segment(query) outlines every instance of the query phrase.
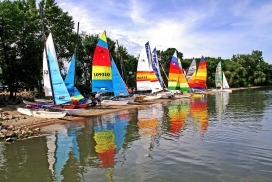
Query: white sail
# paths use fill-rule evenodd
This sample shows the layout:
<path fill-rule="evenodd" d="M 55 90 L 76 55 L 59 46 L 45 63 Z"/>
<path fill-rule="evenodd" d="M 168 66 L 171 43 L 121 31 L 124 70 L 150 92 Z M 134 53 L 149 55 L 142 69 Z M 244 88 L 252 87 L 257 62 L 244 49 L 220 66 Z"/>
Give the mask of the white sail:
<path fill-rule="evenodd" d="M 195 72 L 197 68 L 195 59 L 193 57 L 193 59 L 189 67 L 186 75 L 186 79 L 189 80 L 190 78 Z"/>
<path fill-rule="evenodd" d="M 230 88 L 224 73 L 223 71 L 223 89 Z"/>
<path fill-rule="evenodd" d="M 55 49 L 53 41 L 52 34 L 50 33 L 47 39 L 46 43 L 46 47 L 43 52 L 43 82 L 44 86 L 45 96 L 52 96 L 51 82 L 50 79 L 48 67 L 48 63 L 47 56 L 49 53 L 50 52 L 53 57 L 53 58 L 57 66 L 58 64 L 58 63 Z M 48 52 L 45 52 L 46 51 Z"/>
<path fill-rule="evenodd" d="M 137 69 L 137 76 L 136 80 L 137 84 L 137 90 L 139 91 L 143 91 L 152 90 L 151 87 L 150 77 L 149 74 L 152 70 L 152 68 L 149 63 L 149 60 L 148 60 L 145 47 L 144 47 L 141 52 L 140 55 L 138 62 Z"/>

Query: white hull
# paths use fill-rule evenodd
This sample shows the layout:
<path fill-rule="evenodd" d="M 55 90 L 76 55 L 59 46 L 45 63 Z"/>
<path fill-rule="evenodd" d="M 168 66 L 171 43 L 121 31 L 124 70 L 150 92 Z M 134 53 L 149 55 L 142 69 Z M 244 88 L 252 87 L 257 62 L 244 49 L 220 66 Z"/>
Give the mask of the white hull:
<path fill-rule="evenodd" d="M 216 92 L 225 92 L 232 93 L 232 90 L 230 89 L 214 89 L 211 91 Z"/>
<path fill-rule="evenodd" d="M 152 100 L 159 99 L 162 97 L 159 95 L 148 95 L 142 100 Z"/>
<path fill-rule="evenodd" d="M 53 105 L 53 101 L 49 99 L 34 99 L 35 102 L 42 103 L 52 103 Z"/>
<path fill-rule="evenodd" d="M 102 100 L 101 103 L 101 105 L 127 105 L 129 101 L 130 100 Z"/>
<path fill-rule="evenodd" d="M 193 94 L 174 94 L 174 98 L 190 98 L 192 95 Z"/>
<path fill-rule="evenodd" d="M 61 109 L 66 112 L 67 112 L 68 115 L 79 115 L 86 109 L 82 108 L 78 108 L 80 109 Z"/>
<path fill-rule="evenodd" d="M 173 93 L 170 91 L 166 92 L 160 92 L 156 95 L 161 96 L 160 98 L 168 98 L 166 99 L 170 98 L 173 98 L 174 97 L 174 93 Z"/>
<path fill-rule="evenodd" d="M 66 111 L 56 112 L 50 112 L 42 110 L 33 110 L 25 108 L 17 108 L 17 111 L 23 114 L 30 116 L 32 116 L 44 118 L 63 118 L 67 113 Z"/>

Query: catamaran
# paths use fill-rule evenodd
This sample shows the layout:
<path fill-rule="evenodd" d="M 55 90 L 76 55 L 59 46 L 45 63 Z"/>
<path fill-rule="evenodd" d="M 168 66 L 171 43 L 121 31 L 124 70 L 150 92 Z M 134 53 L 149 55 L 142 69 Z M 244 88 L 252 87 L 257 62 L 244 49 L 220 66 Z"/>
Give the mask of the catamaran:
<path fill-rule="evenodd" d="M 149 42 L 147 42 L 143 48 L 140 54 L 140 56 L 138 62 L 136 75 L 137 91 L 139 93 L 141 93 L 145 95 L 144 100 L 149 100 L 158 99 L 162 96 L 156 94 L 163 89 L 153 69 L 152 64 L 152 59 Z"/>
<path fill-rule="evenodd" d="M 220 61 L 217 66 L 215 74 L 215 83 L 216 89 L 213 89 L 212 91 L 227 92 L 232 92 L 231 88 L 230 90 L 229 88 L 230 88 L 224 73 L 222 70 L 222 66 L 221 61 Z M 219 89 L 216 88 L 221 88 Z"/>
<path fill-rule="evenodd" d="M 123 96 L 128 96 L 129 94 L 126 87 L 125 83 L 122 78 L 116 66 L 114 61 L 111 57 L 109 52 L 106 34 L 105 30 L 100 36 L 94 52 L 94 56 L 92 62 L 92 92 L 107 93 L 114 93 L 115 98 L 117 97 L 118 98 L 118 99 L 106 99 L 102 100 L 101 104 L 104 105 L 125 105 L 132 100 L 128 99 L 119 99 L 118 97 Z"/>
<path fill-rule="evenodd" d="M 207 89 L 206 80 L 207 82 L 207 66 L 205 58 L 202 56 L 197 70 L 195 70 L 195 71 L 188 81 L 189 86 L 192 90 L 194 92 L 199 92 L 204 93 Z"/>
<path fill-rule="evenodd" d="M 52 34 L 50 33 L 45 44 L 44 55 L 43 69 L 44 87 L 45 95 L 54 97 L 53 98 L 53 105 L 60 105 L 65 104 L 71 102 L 71 99 L 67 89 L 60 73 L 59 67 L 56 59 L 56 55 Z M 17 108 L 17 112 L 18 111 L 23 114 L 31 115 L 39 117 L 50 118 L 60 118 L 65 116 L 67 112 L 65 111 L 51 112 L 42 110 L 23 108 Z"/>

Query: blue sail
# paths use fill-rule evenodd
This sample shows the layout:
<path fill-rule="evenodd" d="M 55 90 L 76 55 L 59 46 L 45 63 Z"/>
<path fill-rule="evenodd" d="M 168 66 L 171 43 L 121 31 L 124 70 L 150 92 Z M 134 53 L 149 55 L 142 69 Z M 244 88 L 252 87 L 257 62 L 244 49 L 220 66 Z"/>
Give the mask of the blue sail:
<path fill-rule="evenodd" d="M 113 88 L 114 96 L 126 96 L 130 94 L 128 92 L 126 86 L 121 76 L 115 63 L 113 59 L 111 60 L 112 76 Z"/>
<path fill-rule="evenodd" d="M 159 66 L 157 55 L 156 47 L 155 49 L 154 47 L 152 54 L 153 61 L 152 64 L 153 62 L 152 67 L 153 69 L 157 78 L 158 79 L 161 86 L 163 89 L 163 82 L 160 71 Z"/>
<path fill-rule="evenodd" d="M 70 95 L 69 94 L 62 77 L 60 73 L 58 65 L 55 63 L 53 55 L 49 47 L 47 50 L 48 62 L 50 73 L 49 71 L 50 75 L 52 90 L 53 92 L 54 104 L 57 105 L 63 104 L 71 101 Z"/>
<path fill-rule="evenodd" d="M 77 103 L 84 98 L 83 96 L 75 86 L 75 75 L 76 59 L 75 55 L 74 53 L 70 62 L 69 68 L 67 74 L 66 73 L 65 84 L 66 86 L 70 96 L 73 103 Z"/>
<path fill-rule="evenodd" d="M 76 66 L 75 62 L 76 64 L 75 54 L 73 54 L 72 59 L 71 59 L 68 71 L 66 75 L 65 82 L 65 84 L 70 95 L 71 96 L 72 96 L 74 92 L 75 80 L 75 64 Z"/>

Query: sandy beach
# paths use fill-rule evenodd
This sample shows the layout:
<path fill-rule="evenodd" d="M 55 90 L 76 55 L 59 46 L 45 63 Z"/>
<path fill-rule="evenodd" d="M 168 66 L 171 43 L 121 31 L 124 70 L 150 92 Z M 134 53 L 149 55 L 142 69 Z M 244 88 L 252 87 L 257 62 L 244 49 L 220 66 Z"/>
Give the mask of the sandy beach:
<path fill-rule="evenodd" d="M 158 100 L 151 101 L 147 101 L 137 102 L 123 106 L 91 106 L 85 109 L 80 115 L 74 116 L 67 115 L 63 118 L 59 119 L 48 119 L 30 116 L 22 114 L 17 111 L 17 107 L 24 107 L 24 105 L 23 104 L 15 105 L 8 105 L 2 108 L 1 112 L 2 118 L 2 125 L 13 126 L 22 128 L 24 127 L 33 128 L 41 127 L 41 126 L 70 121 L 82 120 L 82 118 L 86 117 L 103 115 L 104 114 L 116 112 L 123 110 L 136 109 L 140 108 L 140 109 L 152 104 L 156 103 L 169 102 L 174 99 L 156 99 Z"/>

